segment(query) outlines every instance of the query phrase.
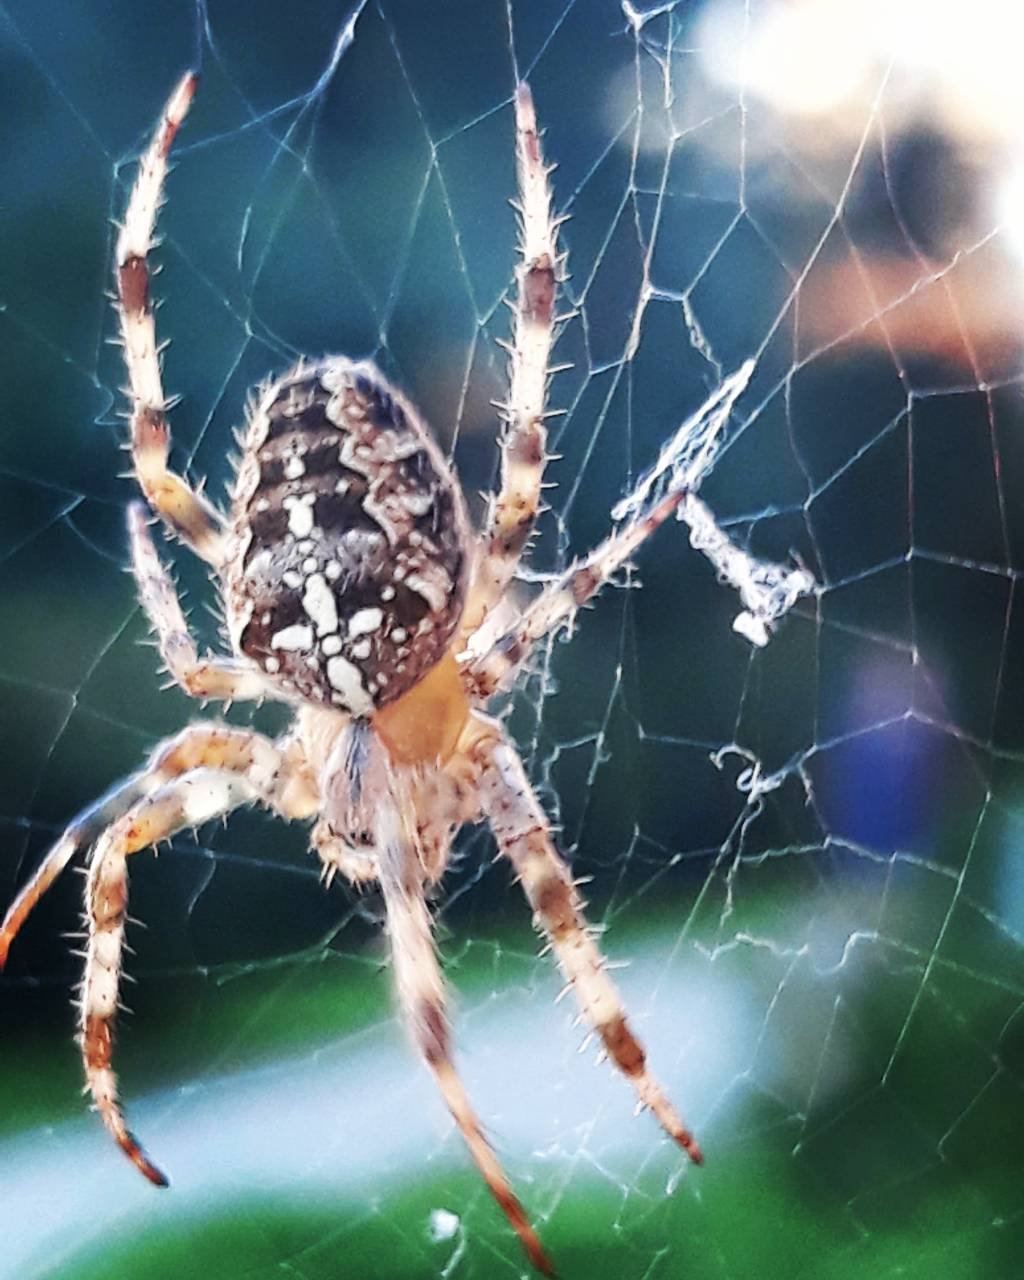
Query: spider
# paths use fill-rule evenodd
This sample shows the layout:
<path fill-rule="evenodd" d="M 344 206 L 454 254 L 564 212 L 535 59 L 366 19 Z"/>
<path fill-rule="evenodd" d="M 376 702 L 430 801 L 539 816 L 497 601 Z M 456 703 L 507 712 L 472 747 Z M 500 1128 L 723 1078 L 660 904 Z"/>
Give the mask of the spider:
<path fill-rule="evenodd" d="M 87 947 L 80 998 L 79 1041 L 91 1100 L 116 1143 L 152 1184 L 168 1183 L 126 1124 L 111 1059 L 127 904 L 127 858 L 180 832 L 255 801 L 286 820 L 315 819 L 310 838 L 328 884 L 338 872 L 355 885 L 376 882 L 381 889 L 399 1005 L 415 1045 L 432 1074 L 477 1167 L 536 1268 L 552 1275 L 551 1265 L 482 1128 L 453 1063 L 442 973 L 434 945 L 427 894 L 444 874 L 457 829 L 486 818 L 603 1049 L 666 1132 L 699 1164 L 701 1151 L 649 1068 L 583 913 L 583 903 L 512 741 L 483 707 L 513 679 L 539 640 L 565 625 L 686 497 L 680 486 L 651 501 L 515 615 L 506 597 L 538 513 L 546 455 L 545 407 L 557 288 L 564 266 L 530 90 L 520 83 L 514 95 L 520 233 L 499 493 L 491 498 L 483 532 L 472 534 L 458 480 L 415 409 L 370 363 L 337 356 L 304 360 L 258 391 L 250 409 L 227 516 L 169 467 L 170 439 L 150 285 L 149 257 L 172 144 L 193 99 L 198 77 L 190 72 L 171 95 L 140 166 L 116 242 L 117 307 L 127 372 L 134 471 L 152 513 L 214 571 L 224 606 L 232 656 L 199 656 L 171 578 L 154 546 L 141 502 L 128 515 L 132 567 L 140 600 L 171 676 L 188 694 L 202 700 L 282 700 L 295 712 L 291 728 L 276 740 L 220 722 L 196 722 L 156 748 L 146 766 L 73 820 L 11 905 L 0 928 L 0 967 L 30 910 L 79 849 L 91 848 L 86 886 Z"/>

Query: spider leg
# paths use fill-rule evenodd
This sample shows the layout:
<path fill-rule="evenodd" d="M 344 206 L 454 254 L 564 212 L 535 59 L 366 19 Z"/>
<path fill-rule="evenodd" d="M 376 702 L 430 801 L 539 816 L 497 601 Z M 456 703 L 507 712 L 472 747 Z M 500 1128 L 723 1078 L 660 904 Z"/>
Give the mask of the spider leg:
<path fill-rule="evenodd" d="M 157 637 L 160 654 L 174 680 L 192 697 L 230 701 L 257 700 L 274 696 L 274 688 L 255 668 L 233 659 L 217 656 L 200 658 L 190 632 L 172 579 L 160 559 L 148 530 L 145 509 L 137 502 L 129 506 L 128 521 L 133 573 L 138 586 L 140 600 Z"/>
<path fill-rule="evenodd" d="M 180 82 L 165 107 L 151 144 L 142 158 L 116 245 L 116 276 L 119 318 L 131 401 L 131 446 L 135 472 L 147 501 L 169 528 L 207 562 L 218 566 L 223 559 L 224 529 L 222 516 L 211 503 L 168 467 L 170 436 L 166 414 L 170 404 L 163 388 L 147 257 L 154 244 L 154 229 L 167 171 L 169 150 L 190 106 L 198 78 L 190 73 Z"/>
<path fill-rule="evenodd" d="M 416 846 L 426 884 L 431 887 L 440 881 L 450 863 L 452 844 L 459 828 L 475 817 L 475 809 L 464 788 L 464 780 L 445 770 L 430 766 L 416 771 L 413 777 L 413 812 L 417 815 L 416 834 Z"/>
<path fill-rule="evenodd" d="M 311 843 L 324 866 L 323 879 L 330 885 L 338 871 L 355 886 L 378 879 L 378 863 L 375 839 L 375 811 L 380 793 L 387 791 L 389 770 L 381 739 L 367 730 L 366 722 L 352 721 L 339 734 L 321 779 L 325 813 L 312 830 Z M 404 770 L 402 780 L 410 813 L 415 815 L 414 847 L 425 885 L 437 884 L 446 870 L 455 833 L 465 822 L 474 820 L 476 811 L 468 796 L 465 778 L 460 778 L 455 760 L 449 770 L 423 763 Z"/>
<path fill-rule="evenodd" d="M 645 1051 L 629 1027 L 618 992 L 607 975 L 606 963 L 584 918 L 582 904 L 569 869 L 552 842 L 546 816 L 529 783 L 517 752 L 495 726 L 495 735 L 479 738 L 475 753 L 479 764 L 483 806 L 500 849 L 511 861 L 533 910 L 536 926 L 547 934 L 565 977 L 572 986 L 584 1016 L 600 1037 L 609 1057 L 632 1086 L 641 1106 L 650 1108 L 667 1134 L 699 1165 L 703 1159 L 699 1146 L 647 1066 Z"/>
<path fill-rule="evenodd" d="M 140 781 L 148 792 L 100 834 L 91 860 L 86 895 L 88 939 L 80 1009 L 80 1044 L 88 1090 L 108 1132 L 141 1172 L 155 1185 L 167 1186 L 166 1176 L 153 1164 L 127 1126 L 118 1097 L 117 1078 L 112 1066 L 113 1034 L 117 1008 L 127 902 L 127 856 L 169 838 L 186 827 L 196 826 L 258 799 L 286 817 L 307 816 L 310 806 L 302 780 L 276 745 L 249 730 L 195 728 L 183 734 L 162 749 Z"/>
<path fill-rule="evenodd" d="M 240 776 L 213 769 L 197 769 L 141 800 L 104 832 L 94 848 L 87 884 L 86 903 L 88 939 L 80 1009 L 80 1042 L 87 1087 L 104 1124 L 121 1149 L 152 1184 L 168 1186 L 166 1177 L 151 1161 L 127 1126 L 119 1100 L 117 1078 L 112 1066 L 113 1034 L 117 1008 L 127 902 L 127 856 L 174 835 L 177 831 L 225 813 L 254 798 Z"/>
<path fill-rule="evenodd" d="M 339 872 L 352 884 L 358 886 L 378 880 L 378 866 L 375 846 L 370 842 L 356 844 L 333 830 L 327 820 L 323 819 L 314 826 L 310 841 L 323 866 L 323 879 L 328 886 Z M 448 865 L 454 832 L 454 823 L 445 807 L 429 809 L 431 803 L 439 804 L 435 796 L 427 796 L 417 810 L 420 815 L 417 827 L 416 842 L 421 868 L 427 884 L 434 885 L 440 880 Z"/>
<path fill-rule="evenodd" d="M 0 925 L 0 970 L 4 968 L 11 945 L 33 908 L 79 850 L 96 843 L 102 833 L 145 796 L 186 773 L 204 766 L 267 778 L 259 798 L 286 819 L 309 817 L 319 804 L 315 783 L 296 741 L 285 738 L 275 744 L 253 731 L 214 725 L 195 725 L 157 746 L 144 769 L 124 780 L 98 801 L 78 814 L 53 846 L 8 909 Z"/>
<path fill-rule="evenodd" d="M 310 839 L 313 850 L 323 865 L 321 875 L 325 885 L 330 886 L 338 872 L 353 886 L 365 885 L 377 879 L 377 866 L 373 846 L 364 848 L 353 846 L 331 829 L 326 820 L 322 820 L 313 827 Z"/>
<path fill-rule="evenodd" d="M 479 649 L 471 643 L 459 659 L 466 691 L 477 701 L 486 701 L 528 657 L 536 643 L 559 626 L 572 619 L 578 609 L 594 595 L 678 506 L 686 494 L 678 489 L 664 497 L 649 510 L 609 536 L 585 558 L 571 565 L 567 571 L 548 585 L 524 611 L 515 625 Z"/>
<path fill-rule="evenodd" d="M 352 885 L 359 886 L 377 879 L 377 865 L 374 841 L 374 821 L 372 810 L 377 791 L 364 785 L 368 767 L 372 766 L 375 781 L 379 777 L 380 753 L 374 750 L 376 742 L 365 720 L 356 719 L 333 731 L 330 752 L 319 776 L 323 799 L 322 813 L 311 834 L 311 844 L 322 864 L 322 880 L 329 886 L 339 871 Z M 369 789 L 374 797 L 369 807 L 364 803 Z"/>
<path fill-rule="evenodd" d="M 408 795 L 400 794 L 400 781 L 392 777 L 392 795 L 377 807 L 376 830 L 380 883 L 384 899 L 398 999 L 417 1048 L 433 1074 L 451 1114 L 486 1184 L 521 1242 L 533 1265 L 548 1276 L 555 1273 L 485 1134 L 453 1064 L 443 978 L 433 941 L 430 913 L 425 899 L 423 870 L 416 847 Z"/>
<path fill-rule="evenodd" d="M 515 93 L 516 145 L 520 224 L 520 261 L 516 269 L 517 295 L 513 308 L 513 333 L 509 351 L 509 399 L 505 411 L 507 427 L 501 443 L 501 490 L 491 501 L 485 530 L 481 537 L 481 554 L 463 624 L 463 635 L 475 630 L 498 601 L 514 575 L 523 550 L 531 534 L 539 507 L 546 454 L 545 406 L 550 357 L 555 333 L 554 308 L 558 265 L 557 222 L 552 216 L 549 171 L 543 160 L 532 98 L 527 84 L 519 84 Z"/>
<path fill-rule="evenodd" d="M 79 849 L 93 843 L 105 827 L 144 794 L 147 772 L 142 772 L 127 779 L 95 804 L 78 815 L 48 852 L 29 881 L 24 885 L 7 911 L 0 928 L 0 971 L 5 967 L 10 947 L 25 921 L 41 898 L 58 877 Z"/>

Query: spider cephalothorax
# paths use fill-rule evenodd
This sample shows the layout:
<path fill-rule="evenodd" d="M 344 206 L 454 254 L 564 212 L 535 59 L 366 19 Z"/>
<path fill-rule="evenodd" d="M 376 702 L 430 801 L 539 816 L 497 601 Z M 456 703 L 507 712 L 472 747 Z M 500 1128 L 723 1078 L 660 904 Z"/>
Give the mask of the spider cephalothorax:
<path fill-rule="evenodd" d="M 498 612 L 535 523 L 545 462 L 545 399 L 561 262 L 532 101 L 525 84 L 514 95 L 521 232 L 500 485 L 480 535 L 471 535 L 455 475 L 416 413 L 372 365 L 337 357 L 299 364 L 260 393 L 251 411 L 227 517 L 168 467 L 170 440 L 147 265 L 170 149 L 196 89 L 190 74 L 173 93 L 140 168 L 116 245 L 118 308 L 129 382 L 133 464 L 144 495 L 165 526 L 208 563 L 220 582 L 233 654 L 200 656 L 138 503 L 128 513 L 133 573 L 166 667 L 185 692 L 205 700 L 280 699 L 294 708 L 292 727 L 277 739 L 215 722 L 197 722 L 157 747 L 146 766 L 72 823 L 12 904 L 0 928 L 0 966 L 29 911 L 78 849 L 91 847 L 86 896 L 87 951 L 80 1005 L 80 1040 L 88 1088 L 108 1130 L 132 1161 L 156 1185 L 167 1181 L 128 1129 L 119 1102 L 112 1052 L 127 904 L 127 858 L 179 832 L 254 801 L 286 819 L 315 819 L 310 838 L 327 880 L 377 881 L 382 890 L 398 997 L 407 1022 L 484 1179 L 537 1267 L 551 1267 L 482 1130 L 453 1064 L 441 974 L 425 891 L 444 874 L 454 834 L 462 824 L 486 818 L 593 1030 L 637 1097 L 694 1161 L 701 1159 L 697 1145 L 646 1064 L 583 912 L 583 904 L 514 747 L 484 705 L 509 681 L 539 640 L 570 620 L 685 497 L 678 486 L 646 506 L 649 480 L 624 505 L 632 517 L 503 627 Z"/>

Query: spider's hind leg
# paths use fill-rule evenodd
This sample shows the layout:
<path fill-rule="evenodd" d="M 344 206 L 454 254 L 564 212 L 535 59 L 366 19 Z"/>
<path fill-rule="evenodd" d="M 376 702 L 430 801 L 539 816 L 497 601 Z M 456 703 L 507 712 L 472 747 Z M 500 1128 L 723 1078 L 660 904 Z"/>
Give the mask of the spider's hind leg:
<path fill-rule="evenodd" d="M 146 1178 L 157 1186 L 167 1186 L 167 1178 L 150 1160 L 128 1127 L 119 1102 L 117 1080 L 112 1066 L 113 1034 L 118 1002 L 127 900 L 127 857 L 187 828 L 227 813 L 255 797 L 242 772 L 197 768 L 148 795 L 103 832 L 94 850 L 87 881 L 86 912 L 88 939 L 80 1005 L 80 1041 L 87 1087 L 108 1132 Z"/>
<path fill-rule="evenodd" d="M 124 812 L 143 795 L 149 774 L 142 772 L 129 778 L 93 805 L 79 814 L 50 849 L 30 879 L 21 889 L 9 907 L 0 926 L 0 971 L 5 967 L 11 945 L 35 906 L 80 849 L 94 843 L 104 828 Z"/>
<path fill-rule="evenodd" d="M 522 1244 L 533 1265 L 546 1275 L 554 1275 L 553 1268 L 522 1206 L 514 1192 L 486 1136 L 453 1063 L 443 977 L 433 941 L 430 915 L 424 892 L 424 875 L 413 826 L 412 797 L 400 778 L 393 778 L 388 797 L 379 796 L 375 822 L 381 890 L 384 898 L 396 985 L 401 1007 L 416 1046 L 431 1071 L 471 1155 L 490 1190 Z"/>
<path fill-rule="evenodd" d="M 479 765 L 483 807 L 501 851 L 510 859 L 534 912 L 536 926 L 547 934 L 562 971 L 573 989 L 584 1016 L 600 1038 L 610 1059 L 631 1084 L 640 1105 L 651 1110 L 667 1134 L 699 1165 L 703 1159 L 699 1146 L 647 1064 L 645 1050 L 628 1025 L 620 997 L 606 971 L 606 963 L 588 927 L 569 867 L 554 848 L 545 815 L 530 785 L 517 752 L 501 735 L 495 724 L 491 738 L 481 737 L 474 751 Z"/>
<path fill-rule="evenodd" d="M 286 740 L 276 744 L 250 730 L 214 725 L 195 725 L 156 748 L 147 768 L 123 783 L 106 798 L 74 820 L 17 897 L 0 925 L 0 963 L 32 908 L 79 848 L 95 843 L 86 890 L 87 953 L 80 1003 L 80 1041 L 88 1088 L 107 1129 L 144 1175 L 157 1185 L 166 1185 L 165 1176 L 151 1163 L 127 1127 L 118 1099 L 117 1082 L 112 1066 L 113 1030 L 117 1008 L 127 900 L 127 856 L 256 799 L 286 818 L 309 816 L 316 804 L 315 785 L 296 743 Z"/>
<path fill-rule="evenodd" d="M 0 971 L 4 967 L 10 946 L 34 907 L 79 850 L 93 845 L 110 826 L 147 795 L 185 773 L 202 765 L 229 769 L 248 768 L 256 751 L 268 752 L 265 762 L 278 760 L 277 749 L 268 741 L 249 731 L 205 724 L 189 727 L 173 738 L 160 743 L 152 754 L 145 768 L 124 780 L 99 800 L 78 814 L 47 853 L 31 878 L 21 889 L 0 923 Z M 299 776 L 299 761 L 292 758 L 293 748 L 289 745 L 289 758 L 283 762 L 282 774 Z M 288 805 L 295 806 L 289 793 Z"/>

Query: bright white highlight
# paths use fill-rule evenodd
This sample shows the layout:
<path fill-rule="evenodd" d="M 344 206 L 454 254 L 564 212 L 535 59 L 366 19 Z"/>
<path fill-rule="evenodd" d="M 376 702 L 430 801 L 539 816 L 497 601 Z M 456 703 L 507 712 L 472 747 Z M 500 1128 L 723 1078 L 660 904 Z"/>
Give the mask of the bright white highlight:
<path fill-rule="evenodd" d="M 1024 112 L 1024 81 L 1019 72 L 1020 51 L 1024 44 L 1024 7 L 1001 0 L 978 0 L 967 8 L 957 0 L 794 0 L 751 6 L 736 0 L 707 5 L 697 33 L 705 70 L 713 79 L 765 101 L 787 116 L 812 119 L 822 127 L 806 140 L 813 147 L 826 147 L 836 138 L 863 127 L 864 115 L 883 80 L 889 80 L 885 100 L 886 116 L 934 123 L 938 116 L 953 133 L 976 138 L 1015 138 Z"/>
<path fill-rule="evenodd" d="M 182 809 L 188 825 L 199 826 L 221 813 L 235 806 L 236 787 L 227 778 L 212 771 L 198 771 L 194 777 L 187 780 L 182 787 Z"/>
<path fill-rule="evenodd" d="M 1017 167 L 1013 169 L 1005 181 L 998 195 L 997 214 L 999 222 L 1005 229 L 1007 241 L 1019 259 L 1024 260 L 1024 155 L 1019 157 Z"/>
<path fill-rule="evenodd" d="M 451 1239 L 456 1235 L 461 1224 L 461 1220 L 458 1215 L 444 1209 L 437 1209 L 431 1212 L 429 1229 L 431 1238 L 435 1243 Z"/>

